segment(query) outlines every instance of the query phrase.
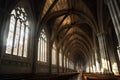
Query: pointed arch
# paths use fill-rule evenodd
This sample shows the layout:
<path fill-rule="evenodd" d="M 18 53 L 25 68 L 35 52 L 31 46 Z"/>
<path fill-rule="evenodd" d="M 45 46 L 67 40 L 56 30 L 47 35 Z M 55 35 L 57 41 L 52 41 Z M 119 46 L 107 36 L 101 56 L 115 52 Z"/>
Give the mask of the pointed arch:
<path fill-rule="evenodd" d="M 38 50 L 37 57 L 37 61 L 46 62 L 47 62 L 47 36 L 45 31 L 44 28 L 43 28 L 40 33 L 38 44 Z"/>
<path fill-rule="evenodd" d="M 22 7 L 18 5 L 11 11 L 11 12 L 9 27 L 8 33 L 6 46 L 5 53 L 8 54 L 18 56 L 27 57 L 28 55 L 28 41 L 30 29 L 28 18 L 28 16 L 24 8 L 25 7 Z"/>

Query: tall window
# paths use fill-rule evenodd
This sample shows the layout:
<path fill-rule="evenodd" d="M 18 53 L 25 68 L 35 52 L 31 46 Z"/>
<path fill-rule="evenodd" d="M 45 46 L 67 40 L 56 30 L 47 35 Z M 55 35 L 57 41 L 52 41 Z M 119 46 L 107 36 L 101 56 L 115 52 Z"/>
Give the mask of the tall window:
<path fill-rule="evenodd" d="M 67 57 L 67 68 L 69 68 L 69 59 Z"/>
<path fill-rule="evenodd" d="M 66 68 L 66 56 L 64 56 L 64 68 Z"/>
<path fill-rule="evenodd" d="M 40 34 L 38 45 L 38 58 L 37 59 L 38 61 L 47 62 L 47 39 L 46 34 L 43 28 Z"/>
<path fill-rule="evenodd" d="M 69 60 L 69 69 L 74 69 L 74 63 L 73 62 Z"/>
<path fill-rule="evenodd" d="M 60 49 L 59 54 L 59 64 L 61 68 L 62 65 L 62 54 Z"/>
<path fill-rule="evenodd" d="M 56 64 L 56 50 L 55 41 L 52 48 L 52 64 Z"/>
<path fill-rule="evenodd" d="M 25 8 L 20 7 L 16 7 L 16 8 L 12 10 L 10 20 L 8 35 L 7 40 L 6 49 L 5 53 L 6 51 L 6 54 L 9 54 L 17 56 L 27 57 L 28 53 L 27 55 L 28 47 L 28 37 L 30 28 L 29 25 L 28 21 L 28 17 L 24 9 Z"/>
<path fill-rule="evenodd" d="M 117 51 L 119 59 L 120 62 L 120 50 L 118 46 Z"/>

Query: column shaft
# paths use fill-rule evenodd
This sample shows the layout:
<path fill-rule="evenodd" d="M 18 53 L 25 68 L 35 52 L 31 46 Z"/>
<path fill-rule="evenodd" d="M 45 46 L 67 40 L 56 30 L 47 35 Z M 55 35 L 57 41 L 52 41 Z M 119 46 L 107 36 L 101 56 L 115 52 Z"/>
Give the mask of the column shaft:
<path fill-rule="evenodd" d="M 114 27 L 117 37 L 119 44 L 120 46 L 120 18 L 119 20 L 120 13 L 119 15 L 120 12 L 118 6 L 116 2 L 116 0 L 113 0 L 113 1 L 112 3 L 112 1 L 112 0 L 108 0 L 107 1 L 107 3 L 110 14 L 113 22 Z M 115 2 L 114 3 L 113 5 L 113 2 Z M 115 12 L 115 10 L 116 10 L 116 11 Z"/>
<path fill-rule="evenodd" d="M 107 0 L 107 5 L 112 19 L 115 31 L 117 36 L 118 42 L 118 47 L 120 47 L 120 13 L 119 4 L 118 6 L 119 2 L 116 1 L 118 0 Z M 120 61 L 116 61 L 118 62 L 118 66 Z M 119 65 L 118 68 L 120 71 Z M 118 54 L 117 56 L 119 56 Z M 119 52 L 120 52 L 120 51 L 119 50 Z M 120 73 L 120 72 L 119 71 L 119 73 Z"/>
<path fill-rule="evenodd" d="M 109 58 L 108 54 L 109 55 L 107 46 L 106 33 L 104 32 L 102 32 L 98 34 L 98 38 L 100 51 L 101 61 L 101 72 L 103 73 L 107 73 L 111 72 L 110 69 L 110 65 Z"/>

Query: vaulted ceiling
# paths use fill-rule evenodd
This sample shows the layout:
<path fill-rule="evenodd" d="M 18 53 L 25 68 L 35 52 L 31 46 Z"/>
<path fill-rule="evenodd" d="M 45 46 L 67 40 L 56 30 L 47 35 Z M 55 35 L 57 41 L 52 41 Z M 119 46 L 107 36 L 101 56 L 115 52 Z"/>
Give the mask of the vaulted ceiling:
<path fill-rule="evenodd" d="M 51 36 L 51 41 L 55 41 L 58 45 L 56 45 L 63 49 L 64 53 L 70 58 L 74 60 L 83 62 L 83 63 L 89 59 L 94 52 L 94 50 L 96 47 L 96 39 L 97 33 L 109 28 L 104 25 L 108 25 L 106 24 L 109 23 L 110 18 L 109 17 L 109 12 L 104 3 L 104 0 L 29 0 L 30 2 L 32 12 L 33 11 L 36 22 L 37 20 L 36 27 L 36 32 L 39 32 L 42 26 L 43 27 L 47 27 Z M 15 3 L 13 4 L 18 3 L 16 2 L 20 0 L 9 0 L 10 4 Z M 4 1 L 6 0 L 2 0 Z"/>
<path fill-rule="evenodd" d="M 65 55 L 66 55 L 70 58 L 74 60 L 78 60 L 84 63 L 87 60 L 89 60 L 89 57 L 94 53 L 93 50 L 94 45 L 93 38 L 93 34 L 95 34 L 97 30 L 97 21 L 96 23 L 97 15 L 97 0 L 96 1 L 92 0 L 86 1 L 88 0 L 46 0 L 46 2 L 45 2 L 41 17 L 41 24 L 47 24 L 51 32 L 52 36 L 52 40 L 57 42 L 59 46 L 63 48 Z"/>
<path fill-rule="evenodd" d="M 103 29 L 102 28 L 101 25 L 105 25 L 100 21 L 103 21 L 104 14 L 104 10 L 106 10 L 102 8 L 104 4 L 103 0 L 46 0 L 43 5 L 43 8 L 40 15 L 39 19 L 40 23 L 42 26 L 47 25 L 47 26 L 50 30 L 51 34 L 51 40 L 56 42 L 60 48 L 63 48 L 64 53 L 70 58 L 74 60 L 75 61 L 79 61 L 82 63 L 86 62 L 90 58 L 93 53 L 94 55 L 95 41 L 95 37 L 98 32 Z"/>

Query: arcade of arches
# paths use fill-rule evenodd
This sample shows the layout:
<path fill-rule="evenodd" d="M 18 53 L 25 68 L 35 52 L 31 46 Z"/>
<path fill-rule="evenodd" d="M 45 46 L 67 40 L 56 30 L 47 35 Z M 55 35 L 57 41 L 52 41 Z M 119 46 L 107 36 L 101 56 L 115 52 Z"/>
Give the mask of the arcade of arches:
<path fill-rule="evenodd" d="M 30 74 L 28 73 L 37 74 L 53 74 L 57 73 L 76 72 L 80 72 L 81 70 L 85 73 L 111 74 L 116 75 L 120 75 L 120 0 L 0 0 L 0 74 Z"/>

